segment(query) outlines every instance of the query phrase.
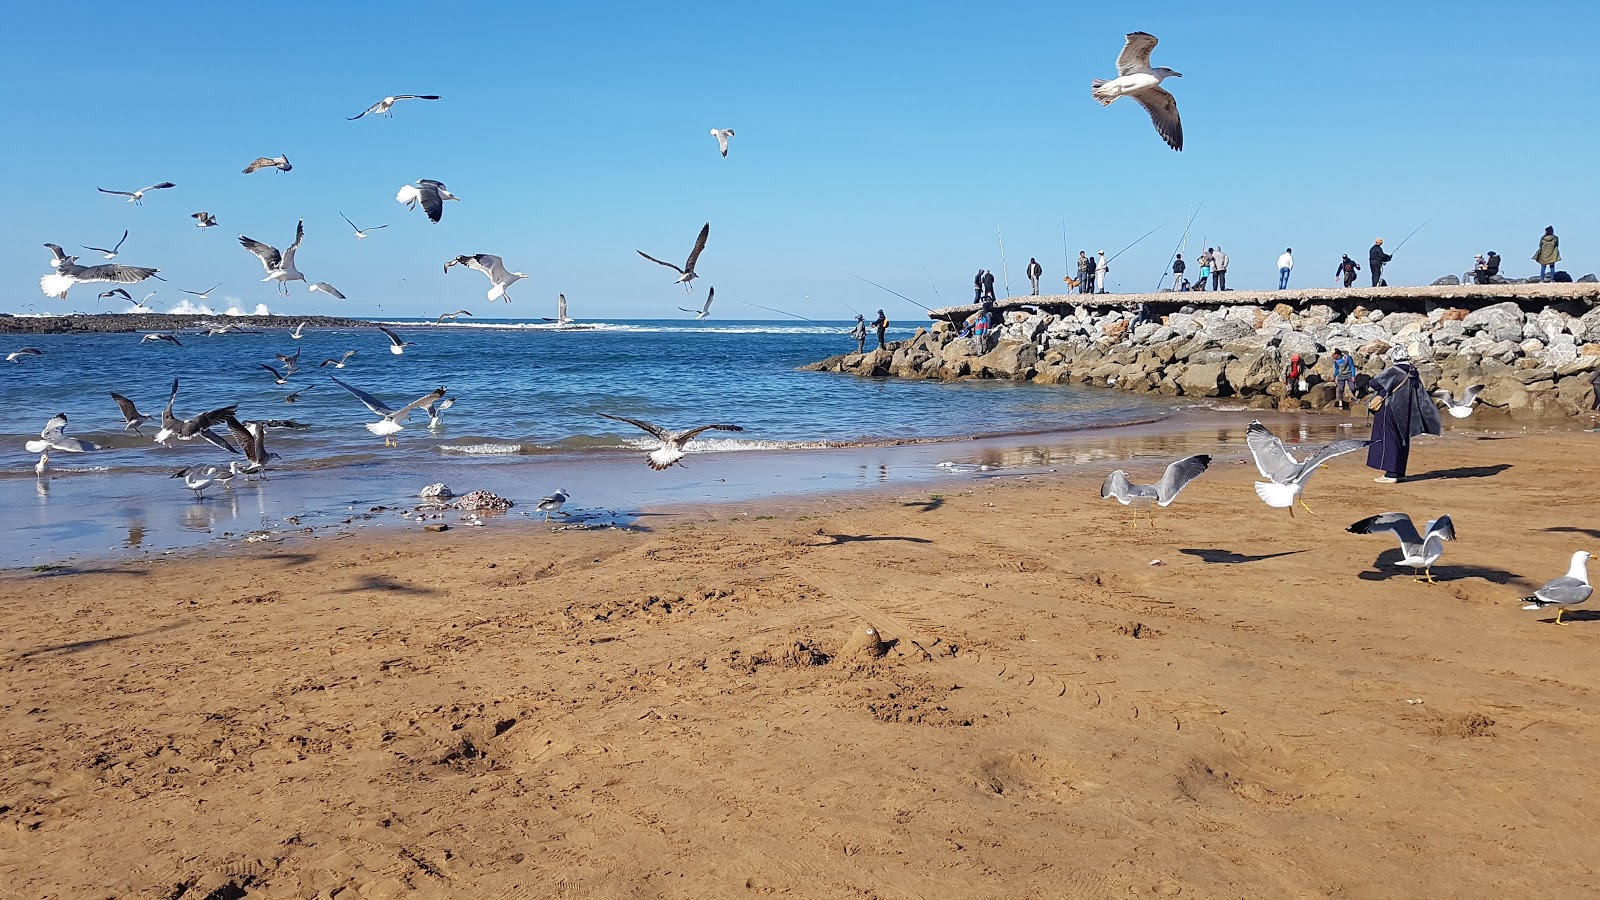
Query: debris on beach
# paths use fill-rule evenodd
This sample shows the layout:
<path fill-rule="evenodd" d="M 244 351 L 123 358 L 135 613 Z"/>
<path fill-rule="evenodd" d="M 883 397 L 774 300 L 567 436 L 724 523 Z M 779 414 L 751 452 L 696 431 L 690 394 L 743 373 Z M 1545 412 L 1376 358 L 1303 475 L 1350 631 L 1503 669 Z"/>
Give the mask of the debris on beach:
<path fill-rule="evenodd" d="M 424 525 L 424 531 L 429 532 L 443 532 L 449 530 L 450 526 L 446 523 L 436 523 L 438 522 Z"/>
<path fill-rule="evenodd" d="M 438 482 L 429 485 L 421 490 L 418 495 L 420 498 L 432 500 L 446 501 L 451 499 L 454 495 L 450 488 L 444 482 Z"/>
<path fill-rule="evenodd" d="M 474 490 L 455 500 L 451 505 L 454 509 L 466 511 L 503 511 L 512 508 L 514 502 L 487 490 Z"/>

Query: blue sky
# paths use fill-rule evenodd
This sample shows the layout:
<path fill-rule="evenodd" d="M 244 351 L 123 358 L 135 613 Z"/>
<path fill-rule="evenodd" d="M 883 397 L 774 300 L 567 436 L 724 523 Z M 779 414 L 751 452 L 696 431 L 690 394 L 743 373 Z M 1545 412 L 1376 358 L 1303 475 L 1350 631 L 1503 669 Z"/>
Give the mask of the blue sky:
<path fill-rule="evenodd" d="M 1002 226 L 1012 292 L 1026 292 L 1022 269 L 1033 255 L 1059 285 L 1064 249 L 1114 252 L 1157 225 L 1165 226 L 1113 264 L 1112 285 L 1128 292 L 1153 289 L 1197 203 L 1188 259 L 1207 241 L 1229 251 L 1231 287 L 1275 286 L 1277 254 L 1293 245 L 1298 262 L 1292 285 L 1331 284 L 1340 252 L 1362 259 L 1374 236 L 1393 244 L 1427 221 L 1390 267 L 1391 283 L 1425 283 L 1495 248 L 1513 276 L 1536 272 L 1529 258 L 1544 225 L 1555 225 L 1574 275 L 1600 269 L 1595 98 L 1600 65 L 1572 39 L 1600 25 L 1596 4 L 1557 0 L 1516 8 L 1480 3 L 1302 5 L 1150 3 L 1140 12 L 1088 12 L 1074 4 L 468 4 L 277 3 L 278 19 L 247 4 L 75 4 L 70 13 L 33 3 L 7 13 L 14 38 L 0 62 L 10 93 L 0 112 L 11 205 L 0 223 L 0 310 L 94 309 L 96 290 L 80 286 L 66 303 L 42 298 L 36 280 L 48 271 L 45 241 L 106 246 L 131 229 L 120 263 L 161 267 L 157 309 L 221 281 L 212 303 L 295 313 L 430 315 L 464 306 L 482 315 L 552 316 L 556 292 L 566 292 L 577 318 L 676 317 L 715 284 L 719 317 L 770 317 L 742 300 L 823 319 L 883 308 L 903 322 L 921 311 L 852 277 L 860 274 L 931 306 L 964 301 L 976 268 L 1002 269 L 995 229 Z M 1111 76 L 1124 31 L 1156 33 L 1155 61 L 1185 74 L 1169 83 L 1185 121 L 1185 152 L 1167 150 L 1138 106 L 1123 100 L 1103 110 L 1087 96 L 1090 78 Z M 350 295 L 343 303 L 303 290 L 280 302 L 237 234 L 285 246 L 302 215 L 308 232 L 299 267 Z M 457 253 L 494 252 L 533 277 L 512 290 L 515 304 L 489 306 L 482 275 L 441 265 Z M 462 197 L 436 226 L 393 201 L 396 188 L 419 177 L 438 178 Z M 713 224 L 693 302 L 634 250 L 681 261 L 703 221 Z M 344 120 L 388 93 L 441 93 L 442 102 L 400 104 L 393 119 Z M 131 189 L 167 179 L 179 184 L 133 207 L 94 188 Z M 62 28 L 105 37 L 92 53 L 65 53 L 50 35 Z M 295 171 L 239 174 L 253 157 L 288 153 Z M 389 227 L 358 243 L 337 214 Z M 737 129 L 729 159 L 718 156 L 711 126 Z M 196 230 L 190 212 L 211 210 L 221 227 Z"/>

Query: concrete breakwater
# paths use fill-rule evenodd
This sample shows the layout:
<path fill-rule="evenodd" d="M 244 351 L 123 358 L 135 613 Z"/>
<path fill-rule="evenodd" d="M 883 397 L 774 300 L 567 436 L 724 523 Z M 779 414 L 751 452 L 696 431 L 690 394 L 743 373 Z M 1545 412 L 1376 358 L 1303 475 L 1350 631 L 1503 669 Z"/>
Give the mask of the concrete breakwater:
<path fill-rule="evenodd" d="M 979 309 L 975 306 L 934 311 L 939 321 L 887 349 L 839 355 L 803 368 L 865 376 L 948 380 L 986 378 L 1103 385 L 1117 390 L 1199 398 L 1238 397 L 1259 408 L 1316 409 L 1331 405 L 1334 397 L 1331 351 L 1341 349 L 1353 355 L 1360 386 L 1387 366 L 1392 347 L 1407 347 L 1427 387 L 1462 391 L 1471 385 L 1485 385 L 1479 402 L 1518 416 L 1571 415 L 1590 408 L 1591 379 L 1600 367 L 1600 286 L 1591 283 L 1266 292 L 1252 303 L 1244 292 L 1012 298 L 998 305 L 1002 323 L 986 338 L 959 335 L 961 322 Z M 1302 357 L 1308 391 L 1285 383 L 1284 370 L 1295 353 Z"/>

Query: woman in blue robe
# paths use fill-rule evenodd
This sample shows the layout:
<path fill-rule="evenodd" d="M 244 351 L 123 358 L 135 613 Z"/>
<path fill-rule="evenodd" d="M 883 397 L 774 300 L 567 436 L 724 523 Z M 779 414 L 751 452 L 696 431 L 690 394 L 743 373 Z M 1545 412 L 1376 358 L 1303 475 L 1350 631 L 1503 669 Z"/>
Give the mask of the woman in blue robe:
<path fill-rule="evenodd" d="M 1411 438 L 1419 434 L 1441 435 L 1442 425 L 1438 409 L 1422 385 L 1419 374 L 1403 348 L 1397 347 L 1391 353 L 1392 366 L 1369 381 L 1369 388 L 1379 397 L 1383 398 L 1381 407 L 1374 413 L 1367 465 L 1384 473 L 1374 481 L 1380 483 L 1395 483 L 1406 476 Z"/>

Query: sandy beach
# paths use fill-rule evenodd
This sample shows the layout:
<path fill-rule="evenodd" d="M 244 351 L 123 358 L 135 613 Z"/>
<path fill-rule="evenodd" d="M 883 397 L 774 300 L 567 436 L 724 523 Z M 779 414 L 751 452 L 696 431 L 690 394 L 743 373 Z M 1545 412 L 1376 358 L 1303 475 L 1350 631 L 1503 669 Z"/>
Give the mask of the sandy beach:
<path fill-rule="evenodd" d="M 27 571 L 0 578 L 0 650 L 7 688 L 0 712 L 0 896 L 31 897 L 1008 897 L 1578 897 L 1597 891 L 1589 751 L 1600 727 L 1600 603 L 1572 611 L 1564 628 L 1515 601 L 1564 569 L 1574 549 L 1600 550 L 1588 432 L 1454 433 L 1416 447 L 1412 481 L 1381 488 L 1358 454 L 1333 461 L 1306 492 L 1316 516 L 1267 509 L 1255 499 L 1248 456 L 1221 457 L 1151 529 L 1097 494 L 1108 465 L 973 482 L 958 490 L 909 488 L 715 508 L 641 532 L 458 528 L 442 534 L 343 535 L 214 554 Z M 1449 512 L 1460 532 L 1427 586 L 1394 566 L 1395 541 L 1344 533 L 1350 522 L 1392 508 L 1422 519 Z M 1172 455 L 1218 441 L 1203 431 L 1168 441 Z M 890 645 L 880 659 L 857 650 L 869 625 Z"/>

